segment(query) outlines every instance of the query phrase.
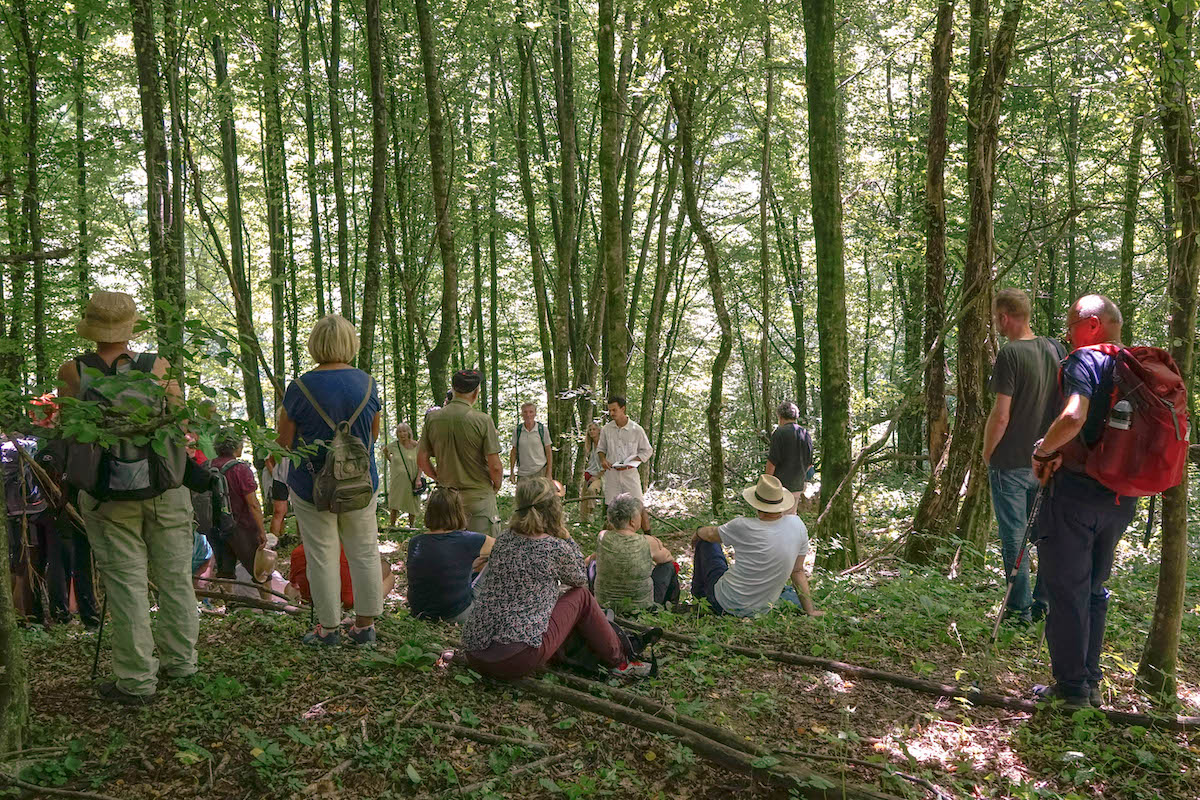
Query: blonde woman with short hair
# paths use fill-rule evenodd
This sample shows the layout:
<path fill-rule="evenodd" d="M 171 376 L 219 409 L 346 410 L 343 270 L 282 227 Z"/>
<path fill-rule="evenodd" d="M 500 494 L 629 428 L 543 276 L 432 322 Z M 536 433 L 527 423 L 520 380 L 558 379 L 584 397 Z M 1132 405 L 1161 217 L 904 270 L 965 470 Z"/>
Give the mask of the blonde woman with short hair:
<path fill-rule="evenodd" d="M 309 337 L 308 350 L 317 366 L 288 386 L 280 413 L 278 443 L 285 448 L 302 451 L 302 459 L 288 471 L 288 486 L 307 560 L 307 573 L 319 625 L 303 638 L 307 645 L 339 645 L 340 597 L 339 550 L 344 549 L 354 589 L 355 621 L 346 634 L 356 645 L 375 642 L 374 619 L 382 613 L 383 594 L 375 497 L 363 509 L 340 513 L 318 510 L 313 502 L 313 477 L 323 468 L 327 450 L 305 446 L 330 441 L 334 433 L 323 416 L 336 422 L 349 421 L 352 433 L 365 443 L 370 459 L 370 475 L 377 492 L 378 476 L 373 446 L 380 429 L 380 401 L 373 377 L 350 365 L 358 350 L 358 336 L 352 324 L 335 313 L 318 319 Z"/>
<path fill-rule="evenodd" d="M 407 423 L 401 422 L 395 427 L 395 440 L 384 447 L 382 454 L 388 463 L 390 472 L 387 495 L 391 526 L 395 526 L 401 514 L 407 514 L 410 528 L 415 526 L 417 517 L 420 513 L 420 499 L 417 493 L 420 486 L 420 473 L 417 461 L 418 445 L 413 436 L 411 426 Z"/>

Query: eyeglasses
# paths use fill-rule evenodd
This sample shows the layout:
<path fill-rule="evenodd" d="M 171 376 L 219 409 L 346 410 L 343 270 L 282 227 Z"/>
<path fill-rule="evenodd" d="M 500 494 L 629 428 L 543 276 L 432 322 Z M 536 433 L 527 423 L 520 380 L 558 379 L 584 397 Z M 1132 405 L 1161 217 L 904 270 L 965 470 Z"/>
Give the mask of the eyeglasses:
<path fill-rule="evenodd" d="M 1097 319 L 1096 317 L 1088 317 L 1079 319 L 1073 322 L 1067 323 L 1065 328 L 1065 332 L 1069 335 L 1074 326 Z"/>

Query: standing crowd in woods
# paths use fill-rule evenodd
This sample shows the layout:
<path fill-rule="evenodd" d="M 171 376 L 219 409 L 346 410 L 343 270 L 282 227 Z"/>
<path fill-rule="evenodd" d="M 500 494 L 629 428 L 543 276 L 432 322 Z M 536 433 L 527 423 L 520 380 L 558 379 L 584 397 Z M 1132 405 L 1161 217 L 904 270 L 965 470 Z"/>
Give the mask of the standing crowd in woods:
<path fill-rule="evenodd" d="M 302 638 L 309 646 L 372 645 L 393 575 L 379 548 L 377 441 L 383 416 L 375 379 L 351 365 L 360 343 L 353 325 L 336 314 L 316 322 L 307 342 L 315 367 L 288 384 L 278 415 L 278 445 L 291 456 L 267 459 L 261 481 L 268 490 L 269 522 L 239 432 L 228 428 L 210 439 L 155 447 L 135 437 L 119 437 L 116 444 L 11 436 L 3 444 L 10 555 L 19 606 L 35 618 L 65 620 L 74 604 L 86 626 L 99 625 L 90 567 L 94 555 L 112 618 L 112 680 L 99 684 L 99 695 L 128 705 L 148 702 L 161 682 L 197 672 L 196 575 L 268 585 L 285 516 L 293 512 L 301 543 L 292 553 L 290 595 L 312 600 L 317 625 Z M 443 406 L 427 414 L 418 439 L 404 422 L 382 452 L 393 476 L 387 498 L 392 526 L 402 514 L 415 527 L 428 477 L 435 483 L 422 512 L 425 530 L 408 541 L 408 606 L 416 618 L 460 622 L 468 664 L 485 675 L 516 679 L 552 661 L 638 678 L 654 671 L 642 655 L 662 634 L 661 628 L 634 635 L 613 622 L 613 612 L 665 607 L 747 617 L 789 604 L 817 617 L 805 565 L 811 543 L 797 507 L 814 472 L 813 443 L 792 402 L 781 403 L 763 474 L 740 494 L 753 513 L 697 530 L 693 541 L 692 606 L 681 602 L 679 568 L 672 553 L 651 531 L 638 468 L 654 453 L 645 431 L 628 416 L 624 396 L 607 397 L 608 422 L 586 428 L 580 517 L 586 521 L 602 495 L 607 526 L 586 558 L 566 528 L 562 485 L 553 480 L 554 442 L 532 401 L 524 404 L 509 449 L 509 473 L 515 484 L 515 509 L 503 523 L 496 502 L 505 475 L 499 436 L 491 418 L 475 408 L 484 381 L 479 371 L 459 370 Z M 1120 310 L 1106 297 L 1088 294 L 1070 307 L 1065 330 L 1072 351 L 1030 329 L 1030 300 L 1023 291 L 1005 288 L 993 300 L 993 323 L 1007 342 L 999 351 L 989 388 L 997 397 L 985 429 L 984 448 L 1008 587 L 1006 615 L 1019 624 L 1045 617 L 1055 684 L 1037 691 L 1072 706 L 1101 703 L 1100 659 L 1114 550 L 1136 509 L 1136 493 L 1116 490 L 1093 469 L 1101 441 L 1110 447 L 1142 419 L 1112 400 L 1127 395 L 1121 364 L 1158 357 L 1148 348 L 1123 348 Z M 181 392 L 164 357 L 130 350 L 136 311 L 132 298 L 120 292 L 96 292 L 76 329 L 96 346 L 59 368 L 60 394 L 117 409 L 123 404 L 177 405 Z M 1042 569 L 1031 587 L 1027 542 L 1037 543 Z M 38 424 L 52 428 L 57 420 L 52 410 L 32 411 Z M 157 595 L 157 618 L 152 626 L 148 594 L 152 579 Z"/>

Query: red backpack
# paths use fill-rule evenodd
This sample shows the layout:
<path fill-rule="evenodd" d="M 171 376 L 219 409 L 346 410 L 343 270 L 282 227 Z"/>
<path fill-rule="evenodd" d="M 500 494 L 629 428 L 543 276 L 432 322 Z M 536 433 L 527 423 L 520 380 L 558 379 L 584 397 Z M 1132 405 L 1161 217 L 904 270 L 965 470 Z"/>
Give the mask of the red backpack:
<path fill-rule="evenodd" d="M 1182 375 L 1169 353 L 1159 348 L 1142 346 L 1126 348 L 1114 344 L 1104 343 L 1086 347 L 1114 357 L 1113 386 L 1108 415 L 1099 440 L 1088 448 L 1079 436 L 1064 448 L 1064 462 L 1075 465 L 1118 495 L 1138 497 L 1155 495 L 1180 483 L 1187 463 L 1189 440 L 1189 418 L 1186 389 Z"/>

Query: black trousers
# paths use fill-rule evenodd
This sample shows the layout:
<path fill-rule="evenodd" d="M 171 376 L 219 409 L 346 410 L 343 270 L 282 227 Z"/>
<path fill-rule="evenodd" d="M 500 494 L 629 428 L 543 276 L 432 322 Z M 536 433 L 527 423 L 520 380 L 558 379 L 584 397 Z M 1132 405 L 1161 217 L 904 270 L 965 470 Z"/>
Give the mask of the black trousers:
<path fill-rule="evenodd" d="M 1087 695 L 1089 686 L 1098 686 L 1103 677 L 1099 662 L 1105 630 L 1109 593 L 1104 584 L 1111 574 L 1116 546 L 1136 512 L 1136 498 L 1116 498 L 1089 478 L 1061 470 L 1054 477 L 1038 518 L 1038 541 L 1041 575 L 1049 603 L 1046 634 L 1054 678 L 1064 693 L 1078 697 Z"/>
<path fill-rule="evenodd" d="M 99 624 L 100 614 L 95 595 L 91 548 L 85 533 L 59 527 L 57 537 L 57 552 L 51 554 L 46 563 L 46 578 L 52 616 L 61 623 L 70 620 L 70 593 L 74 589 L 80 619 L 86 627 L 94 627 Z"/>

